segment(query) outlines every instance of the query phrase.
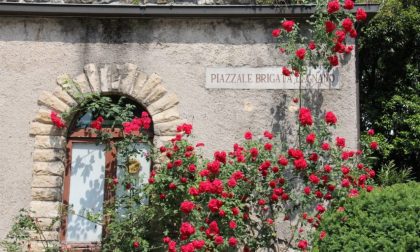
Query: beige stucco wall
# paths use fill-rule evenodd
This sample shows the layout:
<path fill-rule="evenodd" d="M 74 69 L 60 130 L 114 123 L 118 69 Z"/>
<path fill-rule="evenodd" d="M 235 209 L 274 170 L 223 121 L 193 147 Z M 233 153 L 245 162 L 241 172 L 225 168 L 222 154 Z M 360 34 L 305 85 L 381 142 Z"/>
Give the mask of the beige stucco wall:
<path fill-rule="evenodd" d="M 37 100 L 40 93 L 45 90 L 53 91 L 56 87 L 56 77 L 63 73 L 74 75 L 81 73 L 86 63 L 132 63 L 138 65 L 147 74 L 158 73 L 169 91 L 178 95 L 180 101 L 179 108 L 181 117 L 193 123 L 197 141 L 202 141 L 206 144 L 209 154 L 212 150 L 230 149 L 233 143 L 241 139 L 244 131 L 249 129 L 258 133 L 265 129 L 279 131 L 284 136 L 289 135 L 289 131 L 283 128 L 285 120 L 284 115 L 289 114 L 291 97 L 296 96 L 299 91 L 265 90 L 208 90 L 204 88 L 206 67 L 215 66 L 247 66 L 251 67 L 281 65 L 285 63 L 275 49 L 270 34 L 278 20 L 239 19 L 233 20 L 202 20 L 163 19 L 146 20 L 44 19 L 1 17 L 0 22 L 0 117 L 1 121 L 0 142 L 0 233 L 0 239 L 4 237 L 10 227 L 11 219 L 21 208 L 29 206 L 33 144 L 33 138 L 29 137 L 29 125 L 38 109 Z M 347 65 L 340 69 L 341 90 L 305 91 L 309 96 L 311 103 L 319 114 L 327 110 L 335 111 L 340 121 L 337 134 L 346 137 L 349 147 L 356 147 L 357 133 L 357 117 L 355 67 L 354 56 Z"/>

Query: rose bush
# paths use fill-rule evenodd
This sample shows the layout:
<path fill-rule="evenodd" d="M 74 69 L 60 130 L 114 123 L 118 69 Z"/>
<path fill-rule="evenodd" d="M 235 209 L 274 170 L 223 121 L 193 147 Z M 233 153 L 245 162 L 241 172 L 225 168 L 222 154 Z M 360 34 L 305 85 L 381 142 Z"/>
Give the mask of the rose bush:
<path fill-rule="evenodd" d="M 367 150 L 347 150 L 344 137 L 336 137 L 335 142 L 329 132 L 337 123 L 337 118 L 333 112 L 326 112 L 324 120 L 314 120 L 310 108 L 301 108 L 297 116 L 301 129 L 301 139 L 306 139 L 305 143 L 289 147 L 277 139 L 272 133 L 265 131 L 262 138 L 257 138 L 250 132 L 245 132 L 243 142 L 235 143 L 231 152 L 215 151 L 212 160 L 205 160 L 197 149 L 202 148 L 202 144 L 194 144 L 189 141 L 192 126 L 188 124 L 180 125 L 176 136 L 169 145 L 160 148 L 155 159 L 162 160 L 153 176 L 153 182 L 148 188 L 152 206 L 162 210 L 159 220 L 164 230 L 162 240 L 168 251 L 224 250 L 241 248 L 252 250 L 280 243 L 305 250 L 311 247 L 311 232 L 320 225 L 324 213 L 339 206 L 343 199 L 350 197 L 357 197 L 362 190 L 371 192 L 374 174 L 364 154 Z M 277 224 L 290 226 L 290 236 L 280 237 L 276 230 Z M 329 235 L 324 230 L 322 238 Z"/>

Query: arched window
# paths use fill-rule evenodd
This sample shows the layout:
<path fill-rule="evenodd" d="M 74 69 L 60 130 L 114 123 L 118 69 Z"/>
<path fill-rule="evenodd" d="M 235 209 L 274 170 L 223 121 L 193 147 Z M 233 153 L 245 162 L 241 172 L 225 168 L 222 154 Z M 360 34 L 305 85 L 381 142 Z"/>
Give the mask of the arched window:
<path fill-rule="evenodd" d="M 101 131 L 108 135 L 106 143 L 102 135 L 92 128 L 92 122 L 98 119 L 100 108 L 94 111 L 90 110 L 80 111 L 74 116 L 74 120 L 70 125 L 67 138 L 67 162 L 65 166 L 63 198 L 63 205 L 67 208 L 62 217 L 61 234 L 61 245 L 66 246 L 70 245 L 73 249 L 79 249 L 83 251 L 88 248 L 92 250 L 99 250 L 101 240 L 105 234 L 106 224 L 111 220 L 107 220 L 103 213 L 105 207 L 112 207 L 115 197 L 118 197 L 119 191 L 115 189 L 114 184 L 123 173 L 121 167 L 127 167 L 129 175 L 138 178 L 149 178 L 151 169 L 150 144 L 143 142 L 130 143 L 132 148 L 138 153 L 125 161 L 118 148 L 118 142 L 123 140 L 123 126 L 117 115 L 105 116 L 101 124 Z M 108 96 L 114 104 L 124 106 L 128 105 L 134 117 L 140 117 L 147 112 L 145 108 L 130 99 L 117 96 Z M 153 124 L 144 133 L 151 141 L 153 137 Z M 96 216 L 96 222 L 91 219 L 85 216 Z M 121 166 L 122 162 L 127 165 Z"/>

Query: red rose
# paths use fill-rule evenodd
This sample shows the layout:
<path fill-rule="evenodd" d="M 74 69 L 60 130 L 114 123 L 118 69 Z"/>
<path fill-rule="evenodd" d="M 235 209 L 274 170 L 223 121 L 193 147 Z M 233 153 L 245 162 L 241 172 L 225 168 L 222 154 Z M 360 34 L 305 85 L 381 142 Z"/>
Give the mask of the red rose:
<path fill-rule="evenodd" d="M 326 237 L 327 234 L 326 231 L 324 231 L 324 230 L 320 232 L 320 234 L 319 239 L 322 240 Z"/>
<path fill-rule="evenodd" d="M 295 23 L 293 23 L 295 22 L 291 20 L 287 20 L 282 23 L 282 27 L 288 32 L 291 32 L 293 29 Z"/>
<path fill-rule="evenodd" d="M 237 181 L 233 178 L 232 178 L 230 179 L 229 179 L 227 184 L 228 184 L 229 187 L 233 188 L 237 185 Z"/>
<path fill-rule="evenodd" d="M 181 247 L 181 252 L 194 252 L 195 250 L 195 248 L 193 244 L 191 243 L 187 243 L 189 244 L 186 244 L 182 246 Z"/>
<path fill-rule="evenodd" d="M 327 33 L 330 33 L 335 30 L 336 26 L 334 22 L 330 21 L 326 21 L 325 24 L 325 28 Z"/>
<path fill-rule="evenodd" d="M 275 173 L 279 172 L 279 167 L 275 166 L 273 168 L 272 166 L 272 171 Z"/>
<path fill-rule="evenodd" d="M 198 188 L 197 190 L 195 187 L 191 187 L 190 189 L 189 187 L 189 194 L 193 196 L 198 196 L 199 194 Z"/>
<path fill-rule="evenodd" d="M 200 143 L 202 142 L 198 143 L 197 142 L 196 147 L 203 147 L 204 145 L 204 143 Z"/>
<path fill-rule="evenodd" d="M 376 141 L 372 141 L 370 144 L 370 148 L 373 150 L 377 150 L 378 148 L 378 143 Z"/>
<path fill-rule="evenodd" d="M 288 155 L 294 158 L 295 159 L 300 159 L 304 157 L 303 152 L 301 150 L 297 149 L 290 148 L 288 151 Z"/>
<path fill-rule="evenodd" d="M 304 189 L 304 193 L 307 195 L 309 195 L 311 191 L 311 188 L 308 186 L 307 185 Z"/>
<path fill-rule="evenodd" d="M 65 127 L 65 124 L 57 114 L 56 112 L 52 111 L 50 115 L 50 118 L 53 123 L 56 127 L 60 129 Z"/>
<path fill-rule="evenodd" d="M 331 55 L 333 56 L 329 56 L 328 59 L 330 63 L 331 66 L 337 66 L 339 64 L 338 61 L 338 57 L 335 55 Z"/>
<path fill-rule="evenodd" d="M 325 116 L 325 122 L 328 124 L 332 125 L 336 124 L 337 120 L 337 119 L 334 113 L 330 111 L 328 111 Z"/>
<path fill-rule="evenodd" d="M 195 204 L 192 202 L 185 200 L 187 201 L 182 202 L 180 206 L 180 209 L 183 213 L 188 214 L 195 208 Z"/>
<path fill-rule="evenodd" d="M 290 70 L 285 67 L 283 67 L 282 70 L 282 74 L 285 76 L 290 76 L 291 73 Z"/>
<path fill-rule="evenodd" d="M 340 9 L 340 5 L 338 1 L 337 0 L 333 0 L 333 1 L 328 2 L 327 9 L 328 13 L 331 14 L 338 11 Z"/>
<path fill-rule="evenodd" d="M 342 43 L 345 39 L 346 34 L 345 31 L 339 30 L 338 29 L 335 33 L 336 39 L 337 42 Z"/>
<path fill-rule="evenodd" d="M 316 207 L 316 210 L 321 213 L 325 212 L 325 210 L 326 210 L 324 206 L 320 204 L 319 203 Z"/>
<path fill-rule="evenodd" d="M 289 199 L 289 195 L 286 193 L 284 193 L 280 196 L 283 198 L 281 199 L 285 201 Z"/>
<path fill-rule="evenodd" d="M 215 160 L 216 160 L 222 163 L 226 164 L 226 158 L 227 156 L 225 151 L 220 151 L 222 152 L 216 151 L 214 154 L 214 156 Z"/>
<path fill-rule="evenodd" d="M 279 158 L 278 163 L 283 166 L 287 166 L 288 162 L 288 158 L 287 160 L 286 158 L 282 156 L 280 157 Z"/>
<path fill-rule="evenodd" d="M 258 205 L 262 206 L 266 204 L 266 201 L 263 199 L 259 199 L 258 201 Z"/>
<path fill-rule="evenodd" d="M 330 173 L 332 170 L 331 166 L 327 164 L 327 165 L 324 166 L 324 171 L 328 173 Z"/>
<path fill-rule="evenodd" d="M 369 185 L 366 187 L 367 192 L 371 192 L 374 188 L 373 186 Z"/>
<path fill-rule="evenodd" d="M 310 41 L 308 45 L 308 47 L 310 50 L 314 50 L 316 47 L 316 45 L 314 41 Z"/>
<path fill-rule="evenodd" d="M 92 121 L 90 125 L 91 128 L 96 128 L 94 129 L 98 130 L 102 129 L 102 124 L 104 120 L 102 116 L 99 116 L 96 120 Z"/>
<path fill-rule="evenodd" d="M 214 213 L 219 211 L 220 208 L 223 204 L 223 202 L 217 199 L 210 199 L 209 204 L 208 202 L 208 207 L 210 210 L 210 211 Z"/>
<path fill-rule="evenodd" d="M 299 111 L 299 120 L 302 126 L 308 126 L 312 125 L 313 121 L 311 113 L 311 110 L 305 107 L 301 107 Z"/>
<path fill-rule="evenodd" d="M 230 237 L 228 241 L 229 246 L 234 247 L 237 245 L 237 239 L 234 237 Z"/>
<path fill-rule="evenodd" d="M 314 192 L 315 196 L 318 198 L 322 198 L 323 197 L 323 193 L 320 191 L 318 190 Z"/>
<path fill-rule="evenodd" d="M 309 156 L 309 160 L 314 161 L 312 162 L 317 162 L 318 161 L 318 157 L 319 158 L 317 153 L 311 153 L 310 158 Z"/>
<path fill-rule="evenodd" d="M 161 195 L 159 196 L 161 200 L 165 199 L 166 197 L 166 195 L 162 193 L 163 194 L 159 194 Z"/>
<path fill-rule="evenodd" d="M 192 241 L 192 243 L 194 247 L 194 248 L 199 250 L 204 247 L 205 243 L 205 241 L 203 240 L 196 240 Z"/>
<path fill-rule="evenodd" d="M 351 19 L 349 18 L 347 18 L 343 20 L 342 25 L 343 29 L 347 32 L 350 32 L 351 31 L 353 27 L 353 23 Z"/>
<path fill-rule="evenodd" d="M 243 179 L 244 177 L 244 173 L 243 175 L 242 171 L 235 171 L 234 174 L 233 172 L 231 177 L 235 179 L 236 180 Z"/>
<path fill-rule="evenodd" d="M 345 138 L 336 137 L 336 146 L 343 148 L 345 147 Z"/>
<path fill-rule="evenodd" d="M 302 170 L 306 169 L 308 165 L 307 164 L 306 160 L 302 158 L 300 159 L 298 159 L 294 160 L 294 165 L 297 170 Z"/>
<path fill-rule="evenodd" d="M 350 169 L 348 167 L 344 166 L 341 168 L 342 173 L 345 175 L 347 175 L 350 171 Z"/>
<path fill-rule="evenodd" d="M 216 236 L 214 240 L 214 241 L 216 245 L 220 245 L 224 243 L 223 237 L 221 236 Z"/>
<path fill-rule="evenodd" d="M 239 208 L 235 207 L 233 208 L 231 208 L 232 214 L 235 216 L 237 216 L 240 212 Z"/>
<path fill-rule="evenodd" d="M 373 136 L 375 133 L 374 129 L 369 129 L 367 133 L 369 134 L 367 135 Z"/>
<path fill-rule="evenodd" d="M 188 239 L 188 237 L 195 233 L 195 228 L 188 222 L 184 222 L 181 224 L 180 231 L 181 235 L 181 239 L 184 240 Z"/>
<path fill-rule="evenodd" d="M 221 165 L 219 161 L 215 160 L 215 161 L 207 163 L 207 170 L 214 174 L 218 174 L 220 171 L 220 165 Z"/>
<path fill-rule="evenodd" d="M 374 170 L 370 169 L 368 172 L 368 173 L 371 178 L 375 177 L 376 173 Z"/>
<path fill-rule="evenodd" d="M 271 225 L 275 222 L 270 218 L 267 218 L 266 221 L 267 224 Z"/>
<path fill-rule="evenodd" d="M 346 47 L 345 52 L 346 54 L 350 54 L 353 49 L 353 45 L 352 47 L 351 45 Z"/>
<path fill-rule="evenodd" d="M 345 49 L 345 45 L 341 43 L 336 43 L 336 44 L 333 49 L 334 52 L 343 53 L 344 53 Z"/>
<path fill-rule="evenodd" d="M 367 19 L 367 15 L 364 9 L 360 8 L 358 8 L 356 12 L 356 20 L 359 21 L 363 21 Z"/>
<path fill-rule="evenodd" d="M 341 186 L 344 187 L 349 187 L 350 186 L 350 182 L 349 179 L 343 179 L 341 183 Z"/>
<path fill-rule="evenodd" d="M 175 190 L 177 188 L 176 184 L 175 184 L 171 182 L 168 187 L 170 188 L 168 189 Z"/>
<path fill-rule="evenodd" d="M 306 138 L 306 142 L 310 144 L 314 144 L 316 137 L 317 136 L 313 133 L 309 133 L 311 134 L 308 134 Z"/>
<path fill-rule="evenodd" d="M 344 9 L 350 10 L 354 8 L 354 4 L 353 0 L 345 0 L 344 3 Z"/>
<path fill-rule="evenodd" d="M 272 149 L 272 144 L 270 143 L 265 143 L 264 145 L 264 149 L 268 151 L 271 151 Z"/>
<path fill-rule="evenodd" d="M 298 59 L 303 60 L 305 56 L 306 52 L 307 51 L 303 48 L 298 49 L 295 53 L 297 58 L 300 58 Z"/>
<path fill-rule="evenodd" d="M 179 159 L 174 161 L 174 166 L 178 166 L 178 167 L 182 165 L 183 161 L 182 163 L 182 160 Z"/>
<path fill-rule="evenodd" d="M 246 140 L 251 140 L 252 138 L 252 133 L 250 131 L 246 131 L 248 132 L 245 132 L 244 137 Z"/>
<path fill-rule="evenodd" d="M 236 222 L 233 220 L 232 219 L 229 223 L 229 227 L 232 229 L 235 229 L 237 226 Z"/>
<path fill-rule="evenodd" d="M 348 197 L 353 198 L 359 196 L 359 191 L 356 189 L 354 188 L 350 190 L 348 196 Z"/>
<path fill-rule="evenodd" d="M 136 248 L 138 248 L 140 245 L 138 241 L 134 241 L 133 243 L 133 247 Z"/>
<path fill-rule="evenodd" d="M 351 38 L 356 38 L 357 36 L 357 31 L 355 29 L 351 29 L 349 33 Z"/>
<path fill-rule="evenodd" d="M 191 164 L 188 166 L 188 170 L 191 172 L 195 172 L 196 170 L 196 166 L 193 164 Z"/>
<path fill-rule="evenodd" d="M 321 146 L 322 150 L 327 151 L 330 149 L 330 145 L 327 143 L 323 143 Z"/>
<path fill-rule="evenodd" d="M 250 149 L 250 153 L 253 158 L 256 158 L 257 157 L 259 153 L 257 148 L 254 147 Z"/>
<path fill-rule="evenodd" d="M 156 180 L 152 177 L 151 176 L 148 180 L 149 185 L 150 184 L 153 184 L 155 181 Z"/>
<path fill-rule="evenodd" d="M 298 243 L 298 248 L 302 249 L 300 250 L 305 250 L 307 248 L 308 244 L 309 243 L 305 240 L 300 240 Z"/>
<path fill-rule="evenodd" d="M 272 31 L 272 36 L 276 38 L 279 37 L 280 33 L 281 35 L 281 30 L 279 29 L 275 29 L 273 30 Z"/>
<path fill-rule="evenodd" d="M 311 174 L 309 177 L 309 180 L 314 184 L 318 184 L 320 181 L 319 176 L 318 178 L 315 174 Z"/>
<path fill-rule="evenodd" d="M 268 131 L 264 131 L 263 135 L 265 135 L 263 136 L 271 140 L 273 138 L 273 134 L 272 133 Z"/>

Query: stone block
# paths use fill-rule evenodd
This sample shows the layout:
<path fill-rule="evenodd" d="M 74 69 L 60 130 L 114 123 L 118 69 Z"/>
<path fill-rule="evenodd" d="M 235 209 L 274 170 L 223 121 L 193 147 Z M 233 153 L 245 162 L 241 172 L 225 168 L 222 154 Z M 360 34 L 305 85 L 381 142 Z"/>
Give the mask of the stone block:
<path fill-rule="evenodd" d="M 65 154 L 64 156 L 64 151 L 60 149 L 35 149 L 33 153 L 33 160 L 36 161 L 41 162 L 45 162 L 60 161 L 64 160 Z"/>
<path fill-rule="evenodd" d="M 180 116 L 177 107 L 173 107 L 169 109 L 161 112 L 153 116 L 153 121 L 156 125 L 156 123 L 160 123 L 167 122 L 175 120 L 180 119 Z"/>
<path fill-rule="evenodd" d="M 50 188 L 59 187 L 61 188 L 63 181 L 61 176 L 41 175 L 34 175 L 32 179 L 32 187 L 35 188 Z"/>
<path fill-rule="evenodd" d="M 137 71 L 137 76 L 133 86 L 133 88 L 131 93 L 134 95 L 135 94 L 139 94 L 140 90 L 142 89 L 148 78 L 148 75 L 145 73 L 141 71 Z"/>
<path fill-rule="evenodd" d="M 47 124 L 36 122 L 32 122 L 30 125 L 30 135 L 44 135 L 61 136 L 65 135 L 66 131 L 66 129 L 59 129 L 55 126 L 51 124 Z"/>
<path fill-rule="evenodd" d="M 62 176 L 65 168 L 63 162 L 59 161 L 57 162 L 34 162 L 33 165 L 33 174 L 36 175 L 49 175 Z"/>
<path fill-rule="evenodd" d="M 52 124 L 51 118 L 50 116 L 52 111 L 48 109 L 41 108 L 36 115 L 34 121 L 35 121 L 47 124 Z"/>
<path fill-rule="evenodd" d="M 65 147 L 66 141 L 64 137 L 62 136 L 42 136 L 40 135 L 35 137 L 35 148 L 44 149 L 62 149 Z"/>
<path fill-rule="evenodd" d="M 63 112 L 69 109 L 69 106 L 65 103 L 59 99 L 51 93 L 46 91 L 42 92 L 38 100 L 38 102 L 40 105 L 44 105 L 50 108 L 55 111 L 62 112 Z"/>
<path fill-rule="evenodd" d="M 36 223 L 39 228 L 44 231 L 58 231 L 60 227 L 60 220 L 56 218 L 36 218 Z"/>
<path fill-rule="evenodd" d="M 172 136 L 176 135 L 177 132 L 176 131 L 177 126 L 186 122 L 183 120 L 173 120 L 175 121 L 171 121 L 162 123 L 158 123 L 154 124 L 154 131 L 155 135 L 160 136 Z"/>
<path fill-rule="evenodd" d="M 58 241 L 59 239 L 59 232 L 57 231 L 46 231 L 42 232 L 42 235 L 35 232 L 36 231 L 32 231 L 31 230 L 30 235 L 31 240 L 38 241 L 42 240 L 51 241 Z"/>
<path fill-rule="evenodd" d="M 133 87 L 138 76 L 137 66 L 133 64 L 127 63 L 125 64 L 124 64 L 121 72 L 122 77 L 119 89 L 121 93 L 126 94 L 131 94 L 133 89 Z"/>
<path fill-rule="evenodd" d="M 161 80 L 160 76 L 155 73 L 154 73 L 150 75 L 146 82 L 140 90 L 136 90 L 135 96 L 138 100 L 143 102 L 147 96 L 151 93 L 154 88 L 161 84 Z"/>
<path fill-rule="evenodd" d="M 143 99 L 142 102 L 145 106 L 147 106 L 151 104 L 161 98 L 167 93 L 167 89 L 163 86 L 161 85 L 157 85 L 146 98 Z"/>
<path fill-rule="evenodd" d="M 77 102 L 65 91 L 62 88 L 58 87 L 54 90 L 53 94 L 62 101 L 64 102 L 71 107 L 76 106 L 77 104 Z"/>
<path fill-rule="evenodd" d="M 92 91 L 91 87 L 87 78 L 85 74 L 83 73 L 77 76 L 73 79 L 74 82 L 78 87 L 82 93 L 91 93 Z"/>
<path fill-rule="evenodd" d="M 30 208 L 32 212 L 31 215 L 33 217 L 38 217 L 53 218 L 59 216 L 61 203 L 59 202 L 45 201 L 31 201 L 30 204 Z"/>
<path fill-rule="evenodd" d="M 43 201 L 61 201 L 61 199 L 62 193 L 60 188 L 32 188 L 31 192 L 32 198 L 32 200 Z"/>
<path fill-rule="evenodd" d="M 179 103 L 179 101 L 176 95 L 174 94 L 169 94 L 170 93 L 167 94 L 148 106 L 147 105 L 147 109 L 152 116 L 168 109 L 173 107 Z"/>
<path fill-rule="evenodd" d="M 91 63 L 84 66 L 84 70 L 87 77 L 89 81 L 89 83 L 93 92 L 100 92 L 101 90 L 101 86 L 98 68 L 97 67 L 95 64 Z"/>

